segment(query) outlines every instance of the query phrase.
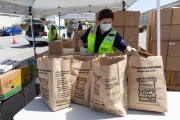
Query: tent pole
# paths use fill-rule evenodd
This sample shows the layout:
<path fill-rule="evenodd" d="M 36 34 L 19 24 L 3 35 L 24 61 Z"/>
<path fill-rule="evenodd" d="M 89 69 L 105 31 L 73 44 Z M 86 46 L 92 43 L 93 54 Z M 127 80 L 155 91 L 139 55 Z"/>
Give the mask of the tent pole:
<path fill-rule="evenodd" d="M 126 11 L 126 7 L 125 9 L 126 4 L 124 0 L 122 1 L 123 11 Z"/>
<path fill-rule="evenodd" d="M 60 34 L 60 29 L 61 31 L 60 24 L 60 11 L 59 14 L 59 36 Z M 63 37 L 61 36 L 60 36 L 61 38 Z"/>
<path fill-rule="evenodd" d="M 31 17 L 31 31 L 33 42 L 33 46 L 34 54 L 34 58 L 37 58 L 36 47 L 35 48 L 35 43 L 34 30 L 34 24 L 33 20 L 32 7 L 29 7 L 29 14 Z"/>
<path fill-rule="evenodd" d="M 160 26 L 160 0 L 157 0 L 157 55 L 160 56 L 161 54 L 161 43 L 160 45 L 161 41 L 161 33 L 160 29 L 161 31 Z"/>

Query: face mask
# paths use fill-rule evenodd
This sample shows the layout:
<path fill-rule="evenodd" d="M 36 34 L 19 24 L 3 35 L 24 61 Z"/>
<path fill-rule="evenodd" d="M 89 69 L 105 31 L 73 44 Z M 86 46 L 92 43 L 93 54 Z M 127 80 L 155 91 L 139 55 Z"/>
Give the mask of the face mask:
<path fill-rule="evenodd" d="M 107 31 L 111 28 L 111 24 L 101 24 L 101 29 L 106 32 Z"/>

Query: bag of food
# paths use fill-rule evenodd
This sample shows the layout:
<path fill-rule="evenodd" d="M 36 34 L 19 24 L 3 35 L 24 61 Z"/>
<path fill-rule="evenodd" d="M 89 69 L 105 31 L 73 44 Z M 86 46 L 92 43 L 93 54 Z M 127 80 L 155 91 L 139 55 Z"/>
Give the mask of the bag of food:
<path fill-rule="evenodd" d="M 94 56 L 82 56 L 74 55 L 73 58 L 71 68 L 71 81 L 72 85 L 71 92 L 71 101 L 78 104 L 88 106 L 90 105 L 90 91 L 91 77 L 91 73 L 92 75 L 90 64 Z"/>
<path fill-rule="evenodd" d="M 131 57 L 129 63 L 128 83 L 129 106 L 127 107 L 130 109 L 143 110 L 150 111 L 163 112 L 167 112 L 167 106 L 166 83 L 165 79 L 164 72 L 162 57 L 160 56 L 150 56 L 146 58 L 142 57 Z"/>
<path fill-rule="evenodd" d="M 127 60 L 127 56 L 108 56 L 102 57 L 103 56 L 93 59 L 92 64 L 92 70 L 93 74 L 91 80 L 91 87 L 90 104 L 90 108 L 93 110 L 103 111 L 109 113 L 121 116 L 125 116 L 127 113 L 127 66 L 126 67 Z"/>
<path fill-rule="evenodd" d="M 70 106 L 71 91 L 70 80 L 70 59 L 71 58 L 63 56 L 65 57 L 54 58 L 52 57 L 47 57 L 39 58 L 37 61 L 39 78 L 40 82 L 41 91 L 42 99 L 52 110 L 53 111 L 59 110 Z"/>

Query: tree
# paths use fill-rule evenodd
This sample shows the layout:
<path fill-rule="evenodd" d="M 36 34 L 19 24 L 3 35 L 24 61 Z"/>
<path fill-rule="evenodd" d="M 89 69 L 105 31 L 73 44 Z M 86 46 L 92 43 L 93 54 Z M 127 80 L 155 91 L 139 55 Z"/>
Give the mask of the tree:
<path fill-rule="evenodd" d="M 69 19 L 65 19 L 65 24 L 66 28 L 67 26 L 70 21 Z"/>

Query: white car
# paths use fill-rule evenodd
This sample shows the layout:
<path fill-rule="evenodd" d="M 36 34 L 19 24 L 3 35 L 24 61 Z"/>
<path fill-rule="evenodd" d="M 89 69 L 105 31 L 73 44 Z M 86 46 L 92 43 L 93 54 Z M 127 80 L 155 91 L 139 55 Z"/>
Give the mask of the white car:
<path fill-rule="evenodd" d="M 33 19 L 34 25 L 34 32 L 35 42 L 49 42 L 48 37 L 48 31 L 49 31 L 46 25 L 44 24 L 42 20 L 38 19 Z M 29 25 L 27 29 L 25 38 L 29 43 L 29 44 L 33 45 L 33 40 L 31 32 L 31 25 Z M 61 32 L 60 30 L 61 38 L 65 32 L 62 28 L 63 28 L 65 27 L 61 27 Z M 25 21 L 30 23 L 30 19 L 25 19 Z"/>

